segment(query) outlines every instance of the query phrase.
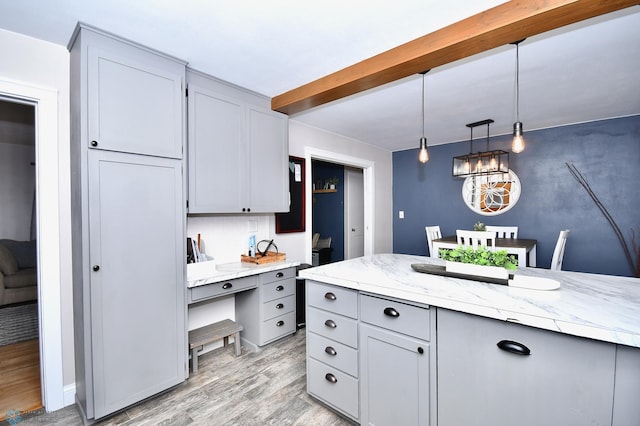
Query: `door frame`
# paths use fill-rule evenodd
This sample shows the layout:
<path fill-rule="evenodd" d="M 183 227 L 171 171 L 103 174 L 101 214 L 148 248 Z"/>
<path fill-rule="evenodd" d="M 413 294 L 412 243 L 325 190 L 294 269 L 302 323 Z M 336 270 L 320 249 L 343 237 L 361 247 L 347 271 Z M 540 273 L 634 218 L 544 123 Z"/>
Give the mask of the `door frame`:
<path fill-rule="evenodd" d="M 63 361 L 62 354 L 60 255 L 59 199 L 58 126 L 58 91 L 0 77 L 0 96 L 10 101 L 35 105 L 35 109 L 36 207 L 36 221 L 38 278 L 38 307 L 39 313 L 41 394 L 43 407 L 48 411 L 54 411 L 64 407 Z"/>
<path fill-rule="evenodd" d="M 306 162 L 309 165 L 306 169 L 306 192 L 312 195 L 312 160 L 321 160 L 358 168 L 363 169 L 364 203 L 364 256 L 373 255 L 374 229 L 374 189 L 375 173 L 374 162 L 355 157 L 311 147 L 305 147 L 304 153 Z M 312 264 L 312 226 L 307 226 L 305 232 L 305 253 L 306 263 Z M 312 196 L 306 197 L 305 219 L 307 224 L 312 224 Z"/>

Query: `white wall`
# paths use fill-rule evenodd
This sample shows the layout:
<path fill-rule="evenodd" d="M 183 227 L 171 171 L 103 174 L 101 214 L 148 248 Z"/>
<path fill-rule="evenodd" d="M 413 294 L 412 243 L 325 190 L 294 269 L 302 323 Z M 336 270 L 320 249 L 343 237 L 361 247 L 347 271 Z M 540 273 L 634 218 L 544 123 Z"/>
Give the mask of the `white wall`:
<path fill-rule="evenodd" d="M 30 164 L 36 160 L 34 146 L 29 146 L 0 142 L 0 239 L 12 239 L 22 241 L 27 241 L 31 239 L 31 218 L 34 198 L 35 182 L 35 168 Z"/>
<path fill-rule="evenodd" d="M 69 54 L 65 47 L 0 29 L 0 79 L 17 82 L 27 85 L 49 89 L 57 92 L 58 115 L 57 120 L 57 157 L 47 158 L 43 160 L 57 162 L 59 173 L 57 184 L 58 188 L 59 224 L 60 299 L 63 359 L 63 385 L 72 385 L 75 381 L 73 348 L 71 246 L 70 217 L 70 184 L 69 147 L 70 139 L 69 66 Z M 45 165 L 37 165 L 38 168 Z"/>

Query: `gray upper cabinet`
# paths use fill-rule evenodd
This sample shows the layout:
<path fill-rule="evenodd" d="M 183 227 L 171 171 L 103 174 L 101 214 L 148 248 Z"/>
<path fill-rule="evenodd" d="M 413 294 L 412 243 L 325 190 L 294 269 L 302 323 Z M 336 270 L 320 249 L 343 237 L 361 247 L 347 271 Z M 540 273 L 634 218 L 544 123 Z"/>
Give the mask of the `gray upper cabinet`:
<path fill-rule="evenodd" d="M 615 361 L 615 345 L 452 311 L 437 309 L 438 403 L 438 426 L 476 425 L 509 426 L 516 424 L 525 426 L 550 425 L 610 425 L 612 418 Z"/>
<path fill-rule="evenodd" d="M 288 119 L 286 115 L 269 110 L 269 99 L 190 70 L 187 75 L 188 81 L 188 117 L 189 213 L 268 213 L 288 211 Z"/>
<path fill-rule="evenodd" d="M 186 215 L 182 152 L 184 133 L 184 63 L 85 25 L 79 25 L 70 43 L 71 61 L 71 190 L 76 402 L 87 423 L 93 422 L 185 381 L 188 371 L 186 327 L 185 242 Z"/>
<path fill-rule="evenodd" d="M 183 139 L 183 104 L 184 65 L 173 63 L 158 55 L 126 44 L 121 45 L 114 49 L 109 46 L 91 44 L 87 47 L 88 97 L 88 142 L 91 148 L 182 159 Z"/>

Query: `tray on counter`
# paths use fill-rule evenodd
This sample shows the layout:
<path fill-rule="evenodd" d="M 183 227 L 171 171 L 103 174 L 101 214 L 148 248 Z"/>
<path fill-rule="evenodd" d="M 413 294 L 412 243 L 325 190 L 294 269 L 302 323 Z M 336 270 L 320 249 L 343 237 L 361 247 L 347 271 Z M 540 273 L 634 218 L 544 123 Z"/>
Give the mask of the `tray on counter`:
<path fill-rule="evenodd" d="M 280 253 L 272 251 L 269 251 L 263 256 L 257 253 L 256 256 L 251 256 L 241 255 L 241 262 L 251 263 L 256 264 L 262 264 L 274 262 L 282 261 L 286 260 L 286 253 Z"/>
<path fill-rule="evenodd" d="M 488 283 L 503 285 L 509 285 L 509 280 L 491 277 L 471 275 L 447 271 L 445 265 L 419 264 L 412 264 L 411 266 L 416 272 L 458 278 Z"/>

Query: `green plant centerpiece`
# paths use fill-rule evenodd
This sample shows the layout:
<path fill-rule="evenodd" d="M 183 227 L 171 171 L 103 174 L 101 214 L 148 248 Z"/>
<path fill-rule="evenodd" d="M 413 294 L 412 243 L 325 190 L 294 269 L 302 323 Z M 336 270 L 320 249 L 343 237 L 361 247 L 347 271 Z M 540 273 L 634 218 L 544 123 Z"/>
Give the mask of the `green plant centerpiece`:
<path fill-rule="evenodd" d="M 486 227 L 484 223 L 478 221 L 474 224 L 473 229 L 475 231 L 486 231 Z"/>
<path fill-rule="evenodd" d="M 509 271 L 517 269 L 517 260 L 514 255 L 509 255 L 506 250 L 490 251 L 484 246 L 480 246 L 477 250 L 470 247 L 459 246 L 455 249 L 440 249 L 440 257 L 446 261 L 446 271 L 470 275 L 485 276 L 497 278 L 508 279 Z"/>

